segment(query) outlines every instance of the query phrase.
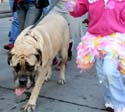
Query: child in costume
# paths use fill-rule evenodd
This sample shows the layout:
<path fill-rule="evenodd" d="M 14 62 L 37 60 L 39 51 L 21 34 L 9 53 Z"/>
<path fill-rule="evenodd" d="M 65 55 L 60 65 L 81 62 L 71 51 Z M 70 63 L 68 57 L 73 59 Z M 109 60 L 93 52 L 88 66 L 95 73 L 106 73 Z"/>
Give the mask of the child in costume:
<path fill-rule="evenodd" d="M 96 62 L 96 66 L 97 74 L 100 80 L 105 86 L 105 92 L 104 96 L 105 104 L 106 107 L 110 107 L 114 109 L 114 112 L 125 112 L 125 88 L 123 83 L 123 79 L 122 75 L 124 75 L 125 73 L 125 51 L 124 53 L 125 47 L 125 0 L 68 0 L 66 7 L 70 14 L 71 15 L 75 17 L 79 17 L 83 15 L 87 12 L 88 12 L 88 19 L 89 23 L 88 26 L 88 30 L 85 35 L 81 38 L 81 42 L 79 44 L 77 48 L 77 55 L 76 62 L 79 69 L 84 70 L 90 69 L 93 66 Z"/>

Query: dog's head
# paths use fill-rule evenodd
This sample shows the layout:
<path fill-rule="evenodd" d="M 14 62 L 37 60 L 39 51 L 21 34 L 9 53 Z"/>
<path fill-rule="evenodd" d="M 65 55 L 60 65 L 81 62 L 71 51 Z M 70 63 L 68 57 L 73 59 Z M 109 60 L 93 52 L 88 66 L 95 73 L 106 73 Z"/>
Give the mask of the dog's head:
<path fill-rule="evenodd" d="M 34 87 L 35 82 L 35 78 L 37 74 L 39 67 L 39 65 L 40 67 L 42 63 L 41 59 L 42 61 L 42 54 L 40 50 L 34 48 L 29 46 L 27 47 L 23 45 L 15 47 L 9 52 L 8 57 L 8 63 L 12 68 L 13 73 L 14 75 L 15 91 L 17 96 L 19 96 L 23 94 L 25 90 L 31 88 L 33 85 Z"/>

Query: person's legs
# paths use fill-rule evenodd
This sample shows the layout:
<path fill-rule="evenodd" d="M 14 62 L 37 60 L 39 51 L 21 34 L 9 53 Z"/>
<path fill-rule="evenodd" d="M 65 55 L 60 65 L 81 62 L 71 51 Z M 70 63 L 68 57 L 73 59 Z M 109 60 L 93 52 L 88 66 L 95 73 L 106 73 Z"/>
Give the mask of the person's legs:
<path fill-rule="evenodd" d="M 17 36 L 15 35 L 19 33 L 17 31 L 19 27 L 18 24 L 17 16 L 16 12 L 13 12 L 13 19 L 11 24 L 11 28 L 9 32 L 8 36 L 10 39 L 9 38 L 9 43 L 5 45 L 4 44 L 4 49 L 9 50 L 13 48 L 13 44 L 15 40 L 15 39 Z M 13 7 L 14 0 L 9 0 L 9 4 L 12 11 Z"/>
<path fill-rule="evenodd" d="M 109 56 L 108 55 L 103 59 L 105 60 L 97 59 L 96 65 L 97 75 L 101 83 L 103 83 L 105 87 L 105 91 L 104 96 L 105 104 L 111 104 L 110 106 L 114 108 L 116 111 L 114 112 L 121 112 L 123 111 L 118 111 L 115 109 L 119 108 L 117 109 L 121 108 L 125 108 L 125 88 L 123 84 L 123 80 L 121 75 L 117 68 L 118 64 L 118 59 L 114 60 L 116 59 L 112 60 L 107 57 Z"/>
<path fill-rule="evenodd" d="M 105 95 L 105 99 L 106 101 L 106 97 L 113 105 L 115 110 L 119 108 L 125 108 L 125 88 L 124 86 L 122 77 L 120 73 L 117 68 L 118 68 L 118 59 L 109 59 L 108 56 L 108 54 L 104 59 L 103 67 L 103 71 L 106 76 L 106 78 L 107 82 L 105 86 L 106 88 L 107 93 Z M 117 112 L 116 110 L 115 112 Z M 109 96 L 106 96 L 107 95 Z"/>
<path fill-rule="evenodd" d="M 19 26 L 17 14 L 16 12 L 13 12 L 13 20 L 11 25 L 10 34 L 11 32 L 10 36 L 9 43 L 5 45 L 4 46 L 5 49 L 8 50 L 12 49 L 15 41 L 20 32 L 19 30 Z"/>
<path fill-rule="evenodd" d="M 32 25 L 40 18 L 41 14 L 41 10 L 36 8 L 34 3 L 30 3 L 28 4 L 27 5 L 27 12 L 25 20 L 24 27 L 25 28 L 31 25 Z"/>
<path fill-rule="evenodd" d="M 106 83 L 106 77 L 103 71 L 103 68 L 102 68 L 104 61 L 103 59 L 97 58 L 96 61 L 96 67 L 95 65 L 96 68 L 97 76 L 99 80 L 100 83 Z"/>
<path fill-rule="evenodd" d="M 111 92 L 110 92 L 108 87 L 107 86 L 106 84 L 105 86 L 105 90 L 104 94 L 105 106 L 107 111 L 112 111 L 110 112 L 114 111 L 114 107 L 111 101 Z"/>
<path fill-rule="evenodd" d="M 99 83 L 103 83 L 105 86 L 105 88 L 104 97 L 106 110 L 111 111 L 113 111 L 113 105 L 112 105 L 110 96 L 111 94 L 108 88 L 107 87 L 107 81 L 106 76 L 103 71 L 103 66 L 104 60 L 99 58 L 97 58 L 96 61 L 96 68 L 97 76 L 99 80 Z"/>
<path fill-rule="evenodd" d="M 14 0 L 9 0 L 9 5 L 12 11 L 13 8 Z"/>
<path fill-rule="evenodd" d="M 47 0 L 49 1 L 49 6 L 48 6 L 44 8 L 43 9 L 43 15 L 44 15 L 48 12 L 49 8 L 50 10 L 51 0 Z"/>
<path fill-rule="evenodd" d="M 14 44 L 15 41 L 20 32 L 19 28 L 19 24 L 17 14 L 15 11 L 13 14 L 13 20 L 11 28 L 11 34 L 9 42 L 13 44 Z"/>
<path fill-rule="evenodd" d="M 24 4 L 18 4 L 17 13 L 18 18 L 19 22 L 20 33 L 24 28 L 25 20 L 27 12 Z"/>

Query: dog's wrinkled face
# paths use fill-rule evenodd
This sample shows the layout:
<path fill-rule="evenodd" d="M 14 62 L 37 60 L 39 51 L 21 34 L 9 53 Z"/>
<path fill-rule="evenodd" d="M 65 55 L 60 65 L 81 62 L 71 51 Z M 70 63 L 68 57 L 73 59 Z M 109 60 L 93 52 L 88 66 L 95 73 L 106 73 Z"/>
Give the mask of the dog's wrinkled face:
<path fill-rule="evenodd" d="M 35 76 L 37 75 L 38 69 L 41 64 L 40 57 L 41 59 L 41 52 L 38 50 L 36 50 L 36 53 L 30 53 L 26 52 L 25 54 L 25 52 L 21 53 L 15 52 L 12 48 L 12 50 L 9 54 L 8 58 L 8 62 L 9 64 L 12 68 L 14 76 L 15 88 L 16 95 L 18 96 L 22 95 L 25 90 L 31 88 L 33 85 L 34 87 L 35 81 Z"/>

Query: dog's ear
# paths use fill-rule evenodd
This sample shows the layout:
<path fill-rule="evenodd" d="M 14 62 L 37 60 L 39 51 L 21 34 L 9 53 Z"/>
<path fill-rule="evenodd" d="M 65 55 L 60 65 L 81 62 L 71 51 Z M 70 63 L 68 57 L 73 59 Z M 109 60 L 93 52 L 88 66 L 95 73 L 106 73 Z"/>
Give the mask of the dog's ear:
<path fill-rule="evenodd" d="M 38 61 L 38 63 L 39 61 L 41 66 L 42 64 L 42 53 L 39 48 L 38 50 L 37 48 L 37 53 L 39 53 L 35 55 Z"/>
<path fill-rule="evenodd" d="M 10 64 L 10 62 L 12 58 L 13 54 L 10 52 L 8 52 L 8 57 L 7 60 L 9 66 Z"/>

